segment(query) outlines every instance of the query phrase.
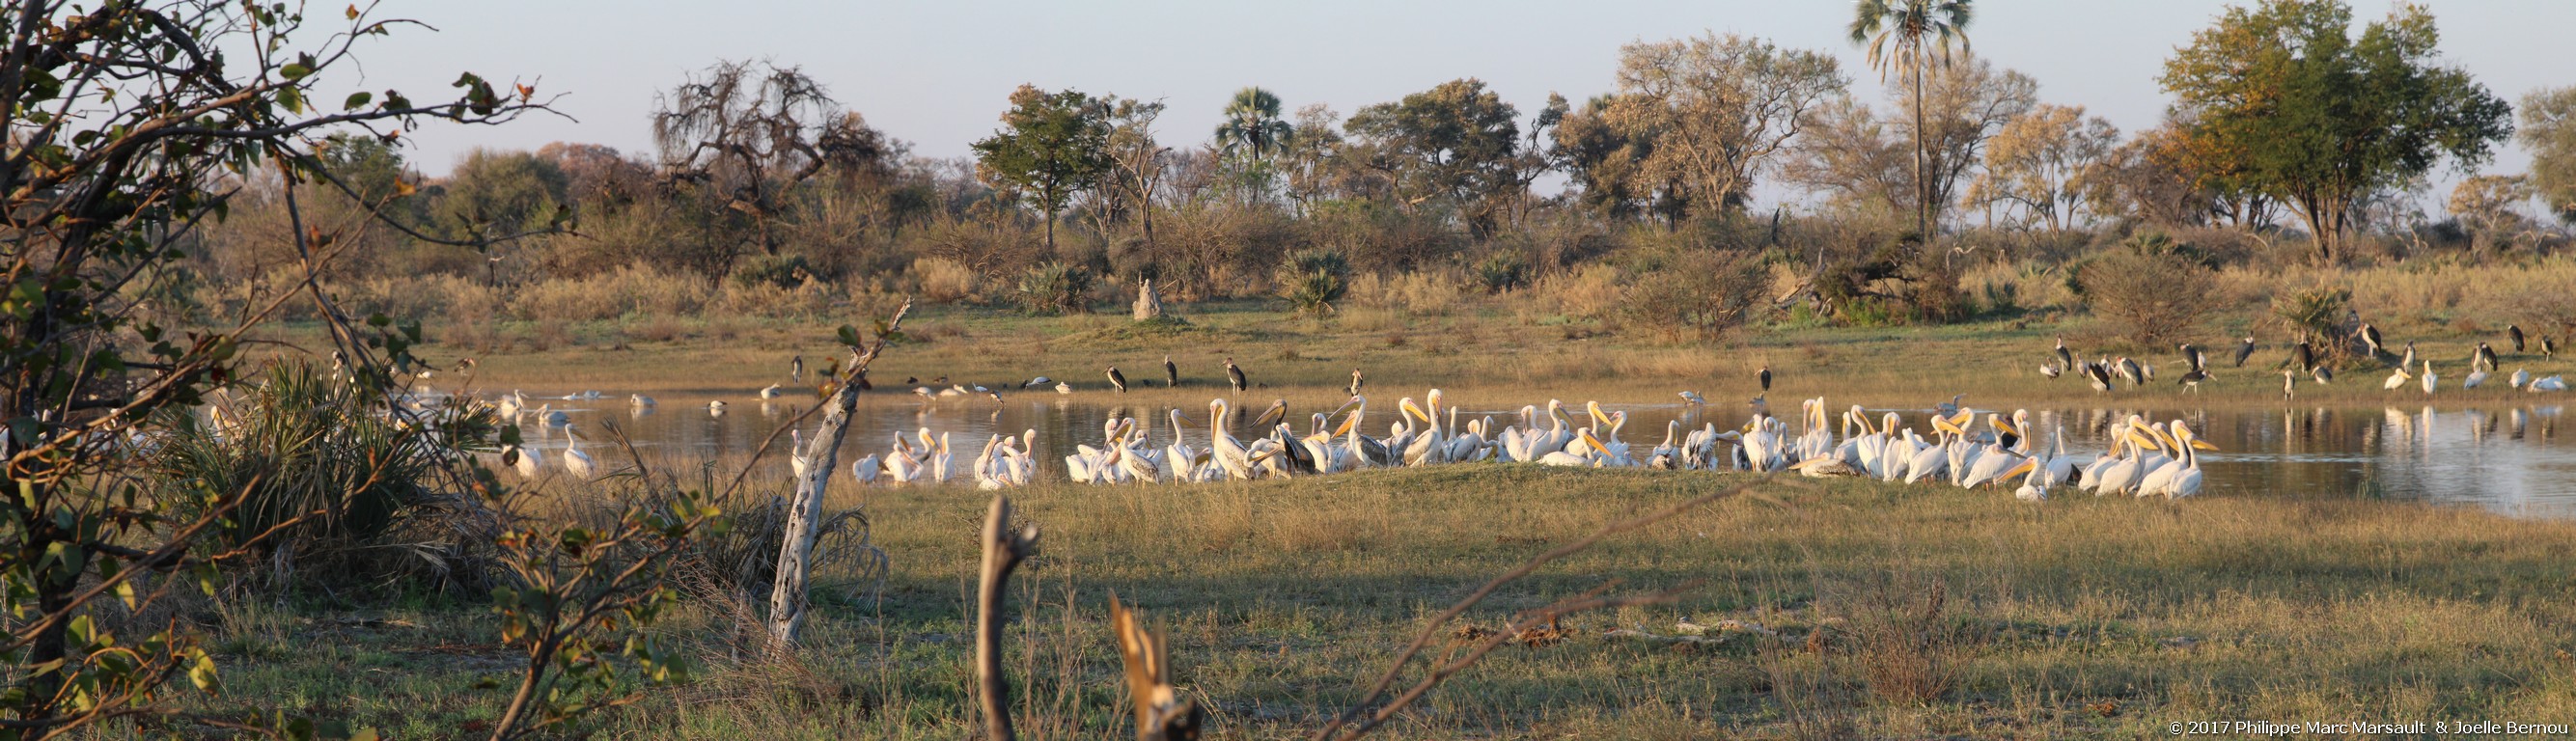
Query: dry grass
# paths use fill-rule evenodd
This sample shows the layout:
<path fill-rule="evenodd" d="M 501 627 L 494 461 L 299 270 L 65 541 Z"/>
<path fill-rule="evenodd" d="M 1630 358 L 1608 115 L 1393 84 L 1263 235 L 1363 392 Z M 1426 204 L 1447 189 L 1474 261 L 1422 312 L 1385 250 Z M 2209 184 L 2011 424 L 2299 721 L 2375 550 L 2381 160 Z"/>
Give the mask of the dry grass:
<path fill-rule="evenodd" d="M 1448 314 L 1467 298 L 1468 279 L 1449 271 L 1423 271 L 1391 274 L 1367 273 L 1353 277 L 1348 290 L 1348 301 L 1361 307 L 1384 310 L 1398 310 L 1420 315 L 1440 316 Z"/>
<path fill-rule="evenodd" d="M 2381 501 L 2200 498 L 2182 505 L 2080 497 L 2023 506 L 1998 493 L 1840 481 L 1817 488 L 1770 487 L 1770 500 L 1727 501 L 1610 542 L 1544 570 L 1467 617 L 1479 626 L 1614 577 L 1640 590 L 1703 577 L 1709 584 L 1681 604 L 1568 619 L 1566 641 L 1508 649 L 1453 680 L 1391 730 L 1387 737 L 2124 738 L 2158 735 L 2173 717 L 2283 717 L 2360 712 L 2542 720 L 2576 714 L 2576 604 L 2562 598 L 2576 571 L 2576 526 Z M 1181 686 L 1204 699 L 1228 737 L 1286 737 L 1338 706 L 1431 609 L 1538 549 L 1613 520 L 1732 484 L 1732 476 L 1465 466 L 1298 481 L 1176 489 L 1039 486 L 1012 496 L 1046 535 L 1041 556 L 1025 568 L 1008 643 L 1028 725 L 1091 738 L 1119 733 L 1116 663 L 1103 625 L 1110 590 L 1169 625 Z M 953 487 L 868 491 L 871 520 L 896 569 L 884 604 L 826 602 L 791 669 L 726 665 L 716 685 L 665 695 L 592 724 L 594 733 L 622 737 L 955 737 L 966 732 L 965 600 L 976 560 L 969 533 L 987 494 Z M 493 699 L 464 690 L 473 663 L 421 661 L 356 706 L 297 698 L 317 666 L 404 652 L 444 636 L 296 635 L 274 637 L 307 647 L 227 665 L 234 701 L 277 701 L 399 731 L 478 717 Z M 720 608 L 686 610 L 668 630 L 703 635 L 738 617 Z M 1715 627 L 1734 621 L 1694 644 L 1677 641 L 1680 621 Z M 482 624 L 483 612 L 460 608 L 425 620 Z M 1612 637 L 1616 627 L 1663 638 Z"/>

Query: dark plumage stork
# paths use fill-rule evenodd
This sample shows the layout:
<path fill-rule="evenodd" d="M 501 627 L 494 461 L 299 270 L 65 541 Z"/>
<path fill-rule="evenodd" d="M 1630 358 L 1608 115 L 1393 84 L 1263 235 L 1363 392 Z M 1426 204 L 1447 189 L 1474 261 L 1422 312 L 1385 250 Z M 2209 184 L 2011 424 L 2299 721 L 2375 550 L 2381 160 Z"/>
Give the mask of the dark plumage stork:
<path fill-rule="evenodd" d="M 2414 341 L 2410 341 L 2404 346 L 2404 350 L 2397 367 L 2401 369 L 2410 367 L 2414 365 L 2416 358 Z"/>
<path fill-rule="evenodd" d="M 794 355 L 791 360 L 791 381 L 801 383 L 803 374 L 805 369 L 805 363 L 801 355 Z"/>
<path fill-rule="evenodd" d="M 1364 379 L 1360 369 L 1354 368 L 1348 388 L 1349 393 L 1354 397 L 1360 397 L 1364 383 Z"/>
<path fill-rule="evenodd" d="M 2526 353 L 2526 336 L 2523 330 L 2517 325 L 2509 325 L 2507 331 L 2508 337 L 2516 354 Z"/>
<path fill-rule="evenodd" d="M 1179 376 L 1177 366 L 1167 353 L 1163 361 L 1163 366 L 1166 372 L 1167 384 L 1167 388 L 1176 388 Z"/>
<path fill-rule="evenodd" d="M 2333 373 L 2331 369 L 2322 365 L 2317 365 L 2310 368 L 2310 374 L 2316 383 L 2321 384 L 2330 384 L 2333 377 Z"/>
<path fill-rule="evenodd" d="M 2232 366 L 2241 368 L 2256 349 L 2256 342 L 2254 337 L 2250 335 L 2243 338 L 2235 353 Z"/>
<path fill-rule="evenodd" d="M 2303 338 L 2295 346 L 2295 354 L 2294 358 L 2300 370 L 2306 370 L 2311 371 L 2318 367 L 2313 346 L 2311 342 Z"/>
<path fill-rule="evenodd" d="M 2375 359 L 2384 352 L 2384 345 L 2382 336 L 2375 326 L 2366 322 L 2361 324 L 2356 334 L 2365 344 Z"/>
<path fill-rule="evenodd" d="M 1107 377 L 1116 391 L 1123 393 L 1127 392 L 1129 388 L 1127 380 L 1121 372 L 1113 365 L 1108 368 L 1106 372 Z"/>
<path fill-rule="evenodd" d="M 1761 390 L 1766 395 L 1771 388 L 1773 383 L 1773 373 L 1765 363 L 1758 371 L 1757 375 Z"/>
<path fill-rule="evenodd" d="M 2066 368 L 2076 368 L 2077 364 L 2070 350 L 2065 344 L 2062 336 L 2057 336 L 2054 351 L 2058 358 L 2060 366 Z"/>
<path fill-rule="evenodd" d="M 2203 373 L 2205 378 L 2207 366 L 2205 352 L 2197 346 L 2187 343 L 2182 343 L 2178 348 L 2186 364 L 2191 370 Z"/>
<path fill-rule="evenodd" d="M 2544 335 L 2541 339 L 2539 344 L 2541 352 L 2545 358 L 2549 358 L 2554 359 L 2556 346 L 2553 339 Z"/>
<path fill-rule="evenodd" d="M 2472 372 L 2482 368 L 2489 372 L 2495 371 L 2498 358 L 2497 354 L 2487 342 L 2480 342 L 2473 355 L 2472 362 Z"/>
<path fill-rule="evenodd" d="M 2185 386 L 2187 391 L 2196 393 L 2201 391 L 2200 382 L 2211 378 L 2204 368 L 2195 366 L 2186 371 L 2179 379 L 2179 385 Z"/>
<path fill-rule="evenodd" d="M 2147 377 L 2137 362 L 2123 355 L 2116 362 L 2116 371 L 2119 376 L 2130 383 L 2135 387 L 2143 384 Z"/>
<path fill-rule="evenodd" d="M 2112 390 L 2113 386 L 2111 375 L 2105 363 L 2093 362 L 2087 362 L 2080 367 L 2081 375 L 2085 377 L 2093 388 L 2098 392 L 2106 392 Z"/>
<path fill-rule="evenodd" d="M 1226 372 L 1232 389 L 1238 393 L 1244 391 L 1249 387 L 1245 374 L 1229 356 L 1225 361 Z"/>

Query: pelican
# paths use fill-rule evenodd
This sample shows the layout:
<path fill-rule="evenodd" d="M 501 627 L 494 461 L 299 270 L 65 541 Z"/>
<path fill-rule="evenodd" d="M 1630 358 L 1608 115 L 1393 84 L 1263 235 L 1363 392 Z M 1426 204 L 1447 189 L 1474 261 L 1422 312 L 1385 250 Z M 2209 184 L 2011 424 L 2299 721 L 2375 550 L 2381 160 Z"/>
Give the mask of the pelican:
<path fill-rule="evenodd" d="M 2057 365 L 2053 363 L 2041 363 L 2039 366 L 2039 375 L 2050 378 L 2056 378 L 2058 374 L 2062 372 L 2057 369 Z"/>
<path fill-rule="evenodd" d="M 2413 379 L 2405 366 L 2398 366 L 2393 372 L 2383 383 L 2383 390 L 2397 390 Z"/>
<path fill-rule="evenodd" d="M 1054 382 L 1053 379 L 1043 375 L 1039 375 L 1019 385 L 1023 390 L 1041 387 Z"/>
<path fill-rule="evenodd" d="M 1705 407 L 1706 401 L 1698 392 L 1685 390 L 1678 393 L 1681 398 L 1690 405 L 1696 407 Z"/>
<path fill-rule="evenodd" d="M 804 480 L 812 464 L 812 460 L 807 450 L 800 428 L 791 428 L 791 443 L 789 459 L 793 476 L 800 482 Z"/>
<path fill-rule="evenodd" d="M 774 383 L 760 390 L 758 396 L 762 399 L 772 399 L 781 397 L 785 395 L 781 385 Z"/>
<path fill-rule="evenodd" d="M 1074 391 L 1074 387 L 1068 382 L 1058 382 L 1055 386 L 1055 390 L 1061 395 L 1071 395 Z"/>
<path fill-rule="evenodd" d="M 2556 392 L 2568 390 L 2567 384 L 2561 376 L 2556 375 L 2534 379 L 2526 388 L 2531 392 Z"/>
<path fill-rule="evenodd" d="M 2485 381 L 2491 374 L 2485 370 L 2473 370 L 2463 380 L 2461 385 L 2463 390 L 2475 389 Z"/>
<path fill-rule="evenodd" d="M 880 457 L 874 453 L 859 458 L 852 463 L 852 475 L 855 482 L 861 485 L 872 484 L 876 482 L 882 469 Z"/>
<path fill-rule="evenodd" d="M 568 427 L 570 423 L 568 415 L 564 412 L 551 410 L 551 404 L 541 405 L 536 415 L 543 425 L 553 427 Z"/>
<path fill-rule="evenodd" d="M 1129 387 L 1126 379 L 1116 366 L 1112 365 L 1106 370 L 1106 376 L 1115 390 L 1120 393 L 1128 392 Z"/>
<path fill-rule="evenodd" d="M 534 479 L 544 471 L 543 455 L 524 450 L 518 446 L 514 445 L 506 449 L 504 457 L 511 460 L 514 469 L 523 479 Z"/>
<path fill-rule="evenodd" d="M 2526 388 L 2532 381 L 2532 376 L 2526 369 L 2518 368 L 2509 378 L 2509 384 L 2511 388 L 2518 390 Z"/>
<path fill-rule="evenodd" d="M 630 394 L 630 400 L 631 406 L 641 408 L 648 407 L 652 407 L 656 405 L 656 401 L 651 397 L 639 394 Z"/>
<path fill-rule="evenodd" d="M 510 418 L 514 421 L 521 415 L 524 410 L 525 397 L 520 391 L 514 390 L 511 395 L 501 399 L 496 406 L 497 413 L 501 416 Z"/>
<path fill-rule="evenodd" d="M 565 430 L 567 435 L 567 446 L 562 455 L 565 470 L 570 474 L 580 479 L 591 480 L 598 471 L 593 458 L 579 449 L 580 442 L 571 426 L 567 425 Z"/>
<path fill-rule="evenodd" d="M 2422 360 L 2421 387 L 2426 394 L 2430 395 L 2436 391 L 2438 384 L 2438 377 L 2432 369 L 2429 358 Z"/>

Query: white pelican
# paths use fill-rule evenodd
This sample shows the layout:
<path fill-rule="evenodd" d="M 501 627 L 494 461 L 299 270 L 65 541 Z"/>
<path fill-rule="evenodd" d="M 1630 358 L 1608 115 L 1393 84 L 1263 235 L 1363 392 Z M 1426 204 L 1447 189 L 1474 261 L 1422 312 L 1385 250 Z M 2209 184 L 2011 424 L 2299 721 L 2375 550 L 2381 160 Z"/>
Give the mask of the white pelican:
<path fill-rule="evenodd" d="M 2429 395 L 2436 391 L 2438 384 L 2438 378 L 2432 369 L 2429 358 L 2421 360 L 2423 371 L 2421 377 L 2421 385 L 2424 392 Z"/>
<path fill-rule="evenodd" d="M 2511 388 L 2518 390 L 2525 389 L 2532 381 L 2532 376 L 2526 369 L 2518 368 L 2509 378 L 2509 384 Z"/>
<path fill-rule="evenodd" d="M 1060 394 L 1069 395 L 1074 392 L 1074 387 L 1068 382 L 1057 382 L 1054 389 Z"/>
<path fill-rule="evenodd" d="M 652 407 L 656 405 L 656 401 L 651 397 L 639 394 L 630 394 L 630 400 L 631 406 L 642 408 L 645 407 Z"/>
<path fill-rule="evenodd" d="M 2393 372 L 2383 383 L 2383 390 L 2397 390 L 2413 379 L 2405 367 L 2401 366 L 2396 368 Z"/>
<path fill-rule="evenodd" d="M 513 460 L 513 467 L 522 478 L 529 479 L 534 479 L 543 472 L 544 466 L 542 455 L 514 445 L 507 450 Z"/>
<path fill-rule="evenodd" d="M 591 456 L 579 450 L 580 443 L 572 427 L 567 425 L 565 430 L 567 435 L 567 446 L 563 454 L 564 469 L 572 475 L 583 480 L 591 480 L 598 471 Z"/>
<path fill-rule="evenodd" d="M 873 484 L 878 478 L 882 469 L 881 458 L 875 454 L 870 454 L 859 458 L 852 463 L 852 474 L 854 481 L 861 485 Z"/>
<path fill-rule="evenodd" d="M 2474 389 L 2481 385 L 2491 374 L 2485 370 L 2474 370 L 2462 380 L 2462 386 L 2464 390 Z"/>
<path fill-rule="evenodd" d="M 759 391 L 758 397 L 762 399 L 770 399 L 782 397 L 786 394 L 782 389 L 782 385 L 774 383 Z"/>

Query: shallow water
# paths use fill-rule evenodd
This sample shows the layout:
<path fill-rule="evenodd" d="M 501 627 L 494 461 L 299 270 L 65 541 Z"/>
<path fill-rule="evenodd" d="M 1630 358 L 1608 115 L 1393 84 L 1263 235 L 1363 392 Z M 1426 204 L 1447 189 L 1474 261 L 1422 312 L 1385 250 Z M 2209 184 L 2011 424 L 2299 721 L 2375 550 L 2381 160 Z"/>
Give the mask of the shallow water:
<path fill-rule="evenodd" d="M 2154 421 L 2181 418 L 2221 451 L 2204 455 L 2205 496 L 2336 498 L 2372 497 L 2473 505 L 2516 516 L 2576 518 L 2576 448 L 2559 443 L 2562 405 L 2553 402 L 2512 407 L 2450 407 L 2132 408 L 2112 406 L 2030 409 L 2035 433 L 2046 436 L 2061 428 L 2070 448 L 2079 453 L 2105 450 L 2108 429 L 2134 412 Z M 909 397 L 871 396 L 864 400 L 840 456 L 843 462 L 889 449 L 891 435 L 925 429 L 948 436 L 959 463 L 975 456 L 990 435 L 1037 430 L 1037 457 L 1046 476 L 1063 476 L 1063 455 L 1077 444 L 1100 444 L 1104 420 L 1129 415 L 1150 426 L 1155 446 L 1169 442 L 1168 406 L 1124 406 L 1030 392 L 1000 403 L 978 396 L 953 397 L 922 405 Z M 603 399 L 546 402 L 569 414 L 587 449 L 600 456 L 605 423 L 614 423 L 638 445 L 672 460 L 744 456 L 812 401 L 762 403 L 734 397 L 723 414 L 710 414 L 707 397 L 663 396 L 655 407 L 637 409 L 620 393 Z M 1662 439 L 1667 420 L 1697 427 L 1702 413 L 1687 406 L 1667 404 L 1605 404 L 1603 408 L 1631 413 L 1621 437 L 1643 449 Z M 1499 423 L 1513 422 L 1519 409 L 1453 398 L 1465 420 L 1490 415 Z M 541 427 L 531 418 L 524 428 L 531 450 L 561 450 L 565 434 Z M 1394 419 L 1393 399 L 1373 399 L 1364 429 L 1380 436 Z M 1927 409 L 1870 409 L 1871 417 L 1896 410 L 1906 425 L 1928 431 Z M 1250 437 L 1248 420 L 1268 404 L 1244 402 L 1236 435 Z M 1743 424 L 1743 413 L 1707 411 L 1707 419 L 1725 428 Z M 1307 430 L 1313 409 L 1292 407 L 1290 418 L 1299 430 Z M 767 464 L 781 466 L 787 438 L 782 435 Z M 1201 426 L 1208 417 L 1204 405 L 1181 410 Z M 1204 446 L 1204 427 L 1189 428 L 1192 444 Z M 1794 431 L 1799 423 L 1791 407 L 1784 412 Z M 1581 417 L 1580 403 L 1569 400 L 1570 413 Z"/>

